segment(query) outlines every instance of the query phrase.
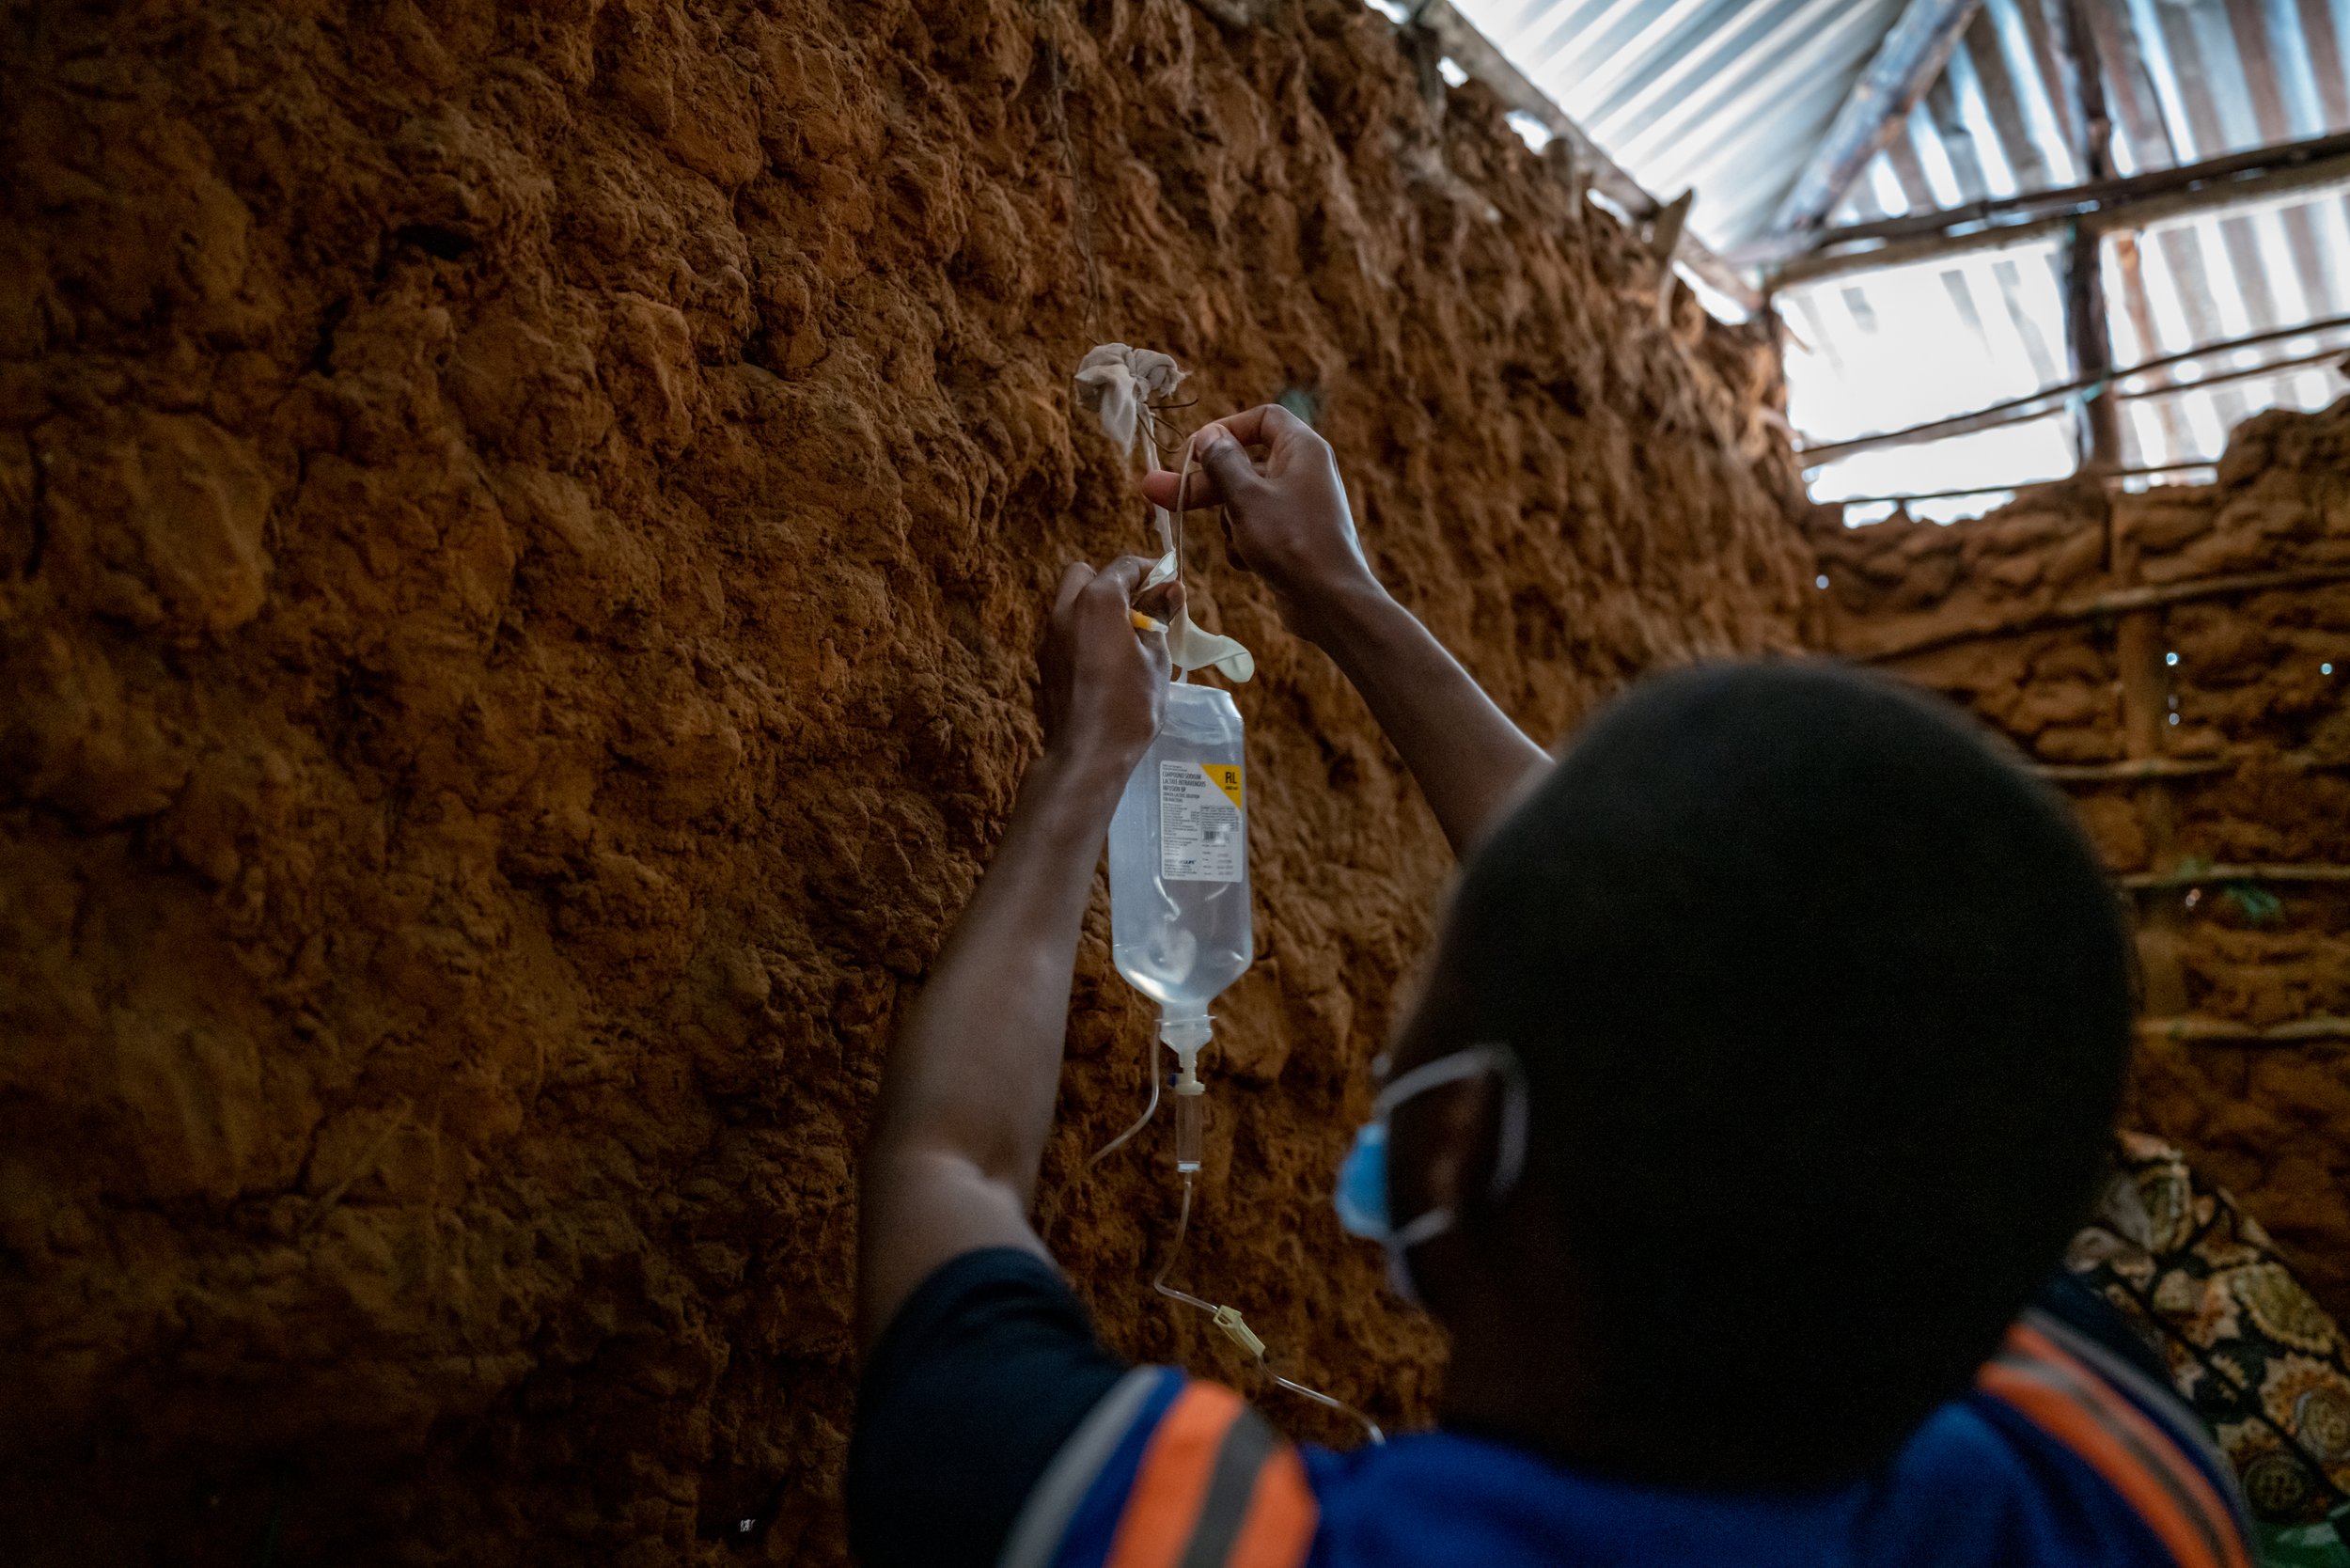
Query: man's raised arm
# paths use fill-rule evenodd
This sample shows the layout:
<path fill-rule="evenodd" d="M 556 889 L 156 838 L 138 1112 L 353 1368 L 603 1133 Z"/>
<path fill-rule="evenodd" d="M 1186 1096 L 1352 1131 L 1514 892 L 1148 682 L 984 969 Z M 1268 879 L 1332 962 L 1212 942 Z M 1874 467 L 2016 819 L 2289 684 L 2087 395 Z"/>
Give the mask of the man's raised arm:
<path fill-rule="evenodd" d="M 1073 565 L 1063 578 L 1042 666 L 1048 745 L 1025 776 L 1011 819 L 993 860 L 896 1038 L 884 1075 L 880 1113 L 861 1170 L 858 1304 L 860 1340 L 870 1349 L 913 1290 L 937 1267 L 967 1250 L 1005 1245 L 1045 1253 L 1026 1218 L 1056 1098 L 1077 941 L 1091 882 L 1117 799 L 1161 722 L 1170 667 L 1164 635 L 1134 630 L 1132 598 L 1149 562 L 1127 557 L 1100 572 Z M 1152 607 L 1171 615 L 1171 589 Z"/>
<path fill-rule="evenodd" d="M 1287 628 L 1324 649 L 1354 684 L 1408 766 L 1457 854 L 1465 854 L 1512 800 L 1525 780 L 1549 763 L 1548 755 L 1510 720 L 1435 638 L 1378 583 L 1362 554 L 1330 447 L 1314 430 L 1277 406 L 1266 405 L 1209 424 L 1193 436 L 1193 449 L 1201 473 L 1192 476 L 1183 500 L 1189 508 L 1225 506 L 1241 559 L 1274 587 Z M 1178 477 L 1159 472 L 1144 481 L 1153 503 L 1173 505 Z M 1266 448 L 1261 468 L 1246 455 L 1250 446 Z"/>

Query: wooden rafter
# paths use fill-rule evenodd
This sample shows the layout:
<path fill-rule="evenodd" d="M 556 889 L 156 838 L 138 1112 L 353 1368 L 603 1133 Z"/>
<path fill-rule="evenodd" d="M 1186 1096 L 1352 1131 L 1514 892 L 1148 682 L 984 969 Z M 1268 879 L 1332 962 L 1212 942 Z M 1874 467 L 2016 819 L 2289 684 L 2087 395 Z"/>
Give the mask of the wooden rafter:
<path fill-rule="evenodd" d="M 2117 878 L 2118 885 L 2130 891 L 2160 891 L 2232 883 L 2324 884 L 2350 883 L 2350 866 L 2328 864 L 2230 864 L 2220 863 L 2157 872 L 2129 873 Z"/>
<path fill-rule="evenodd" d="M 2137 1027 L 2141 1037 L 2173 1042 L 2221 1044 L 2286 1044 L 2350 1039 L 2350 1017 L 2317 1015 L 2264 1028 L 2230 1020 L 2184 1015 L 2142 1018 Z"/>
<path fill-rule="evenodd" d="M 1883 663 L 1909 658 L 1961 643 L 2028 635 L 2083 620 L 2120 616 L 2172 604 L 2324 585 L 2350 579 L 2350 562 L 2222 575 L 2105 591 L 2009 615 L 1996 615 L 1973 623 L 1930 625 L 1843 650 L 1846 655 L 1861 663 Z"/>
<path fill-rule="evenodd" d="M 1433 36 L 1448 56 L 1468 75 L 1485 83 L 1512 110 L 1528 115 L 1572 149 L 1576 165 L 1590 180 L 1590 188 L 1615 205 L 1635 224 L 1653 224 L 1668 207 L 1650 193 L 1608 155 L 1561 108 L 1512 65 L 1492 42 L 1446 0 L 1424 0 L 1413 12 L 1413 22 Z M 1748 277 L 1698 240 L 1684 225 L 1674 234 L 1672 258 L 1711 287 L 1753 313 L 1762 309 L 1762 296 Z"/>
<path fill-rule="evenodd" d="M 2213 342 L 2074 380 L 1960 415 L 1837 442 L 1807 445 L 1796 450 L 1808 469 L 1862 451 L 1940 439 L 2047 416 L 2070 399 L 2093 390 L 2281 339 L 2317 337 L 2350 326 L 2350 316 L 2338 316 Z M 2175 376 L 2167 384 L 2117 392 L 2121 399 L 2151 398 L 2272 374 L 2297 367 L 2341 361 L 2346 345 L 2337 346 L 2185 379 Z M 2004 485 L 1903 497 L 1921 500 L 1943 494 L 1981 494 L 2017 486 Z M 2163 466 L 2209 466 L 2209 462 Z"/>
<path fill-rule="evenodd" d="M 1802 248 L 1784 239 L 1739 248 L 1729 259 L 1739 263 L 1772 267 L 1777 287 L 2043 239 L 2076 222 L 2101 232 L 2139 227 L 2192 212 L 2218 210 L 2350 182 L 2350 133 L 2339 133 L 2229 155 L 2175 168 L 2012 196 L 1826 230 Z"/>
<path fill-rule="evenodd" d="M 1908 115 L 1939 74 L 1982 0 L 1911 0 L 1849 93 L 1827 132 L 1782 201 L 1771 226 L 1775 235 L 1811 235 L 1826 220 L 1869 162 L 1892 139 Z"/>
<path fill-rule="evenodd" d="M 2034 763 L 2033 772 L 2051 782 L 2087 784 L 2140 783 L 2157 779 L 2196 776 L 2233 772 L 2239 764 L 2229 758 L 2194 758 L 2153 757 L 2092 763 Z"/>

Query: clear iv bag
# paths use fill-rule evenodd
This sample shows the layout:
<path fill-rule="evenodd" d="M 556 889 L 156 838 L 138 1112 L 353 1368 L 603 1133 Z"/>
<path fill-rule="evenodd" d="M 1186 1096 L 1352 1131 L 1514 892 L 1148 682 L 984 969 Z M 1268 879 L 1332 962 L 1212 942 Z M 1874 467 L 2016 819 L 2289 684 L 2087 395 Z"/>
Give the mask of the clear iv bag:
<path fill-rule="evenodd" d="M 1242 719 L 1228 692 L 1198 683 L 1170 684 L 1163 729 L 1126 785 L 1110 826 L 1108 840 L 1114 964 L 1128 982 L 1161 1006 L 1161 1037 L 1185 1057 L 1208 1038 L 1207 1005 L 1249 968 L 1253 954 L 1246 827 L 1246 810 Z"/>

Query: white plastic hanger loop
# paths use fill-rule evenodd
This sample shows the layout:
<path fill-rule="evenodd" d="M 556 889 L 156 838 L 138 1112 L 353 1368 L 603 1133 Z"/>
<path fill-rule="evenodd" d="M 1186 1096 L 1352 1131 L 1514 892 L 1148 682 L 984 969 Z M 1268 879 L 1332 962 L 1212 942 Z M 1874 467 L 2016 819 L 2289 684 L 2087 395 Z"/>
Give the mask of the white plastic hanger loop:
<path fill-rule="evenodd" d="M 1104 433 L 1129 455 L 1139 437 L 1148 472 L 1161 472 L 1152 399 L 1165 397 L 1178 386 L 1185 374 L 1167 353 L 1112 343 L 1096 346 L 1083 357 L 1074 377 L 1077 406 L 1096 416 Z M 1211 666 L 1232 682 L 1245 682 L 1254 676 L 1253 654 L 1236 639 L 1204 631 L 1194 623 L 1186 605 L 1167 629 L 1171 661 L 1183 672 Z M 1187 445 L 1178 481 L 1178 510 L 1152 508 L 1164 554 L 1142 584 L 1146 588 L 1181 578 L 1180 510 L 1191 472 L 1191 453 Z"/>

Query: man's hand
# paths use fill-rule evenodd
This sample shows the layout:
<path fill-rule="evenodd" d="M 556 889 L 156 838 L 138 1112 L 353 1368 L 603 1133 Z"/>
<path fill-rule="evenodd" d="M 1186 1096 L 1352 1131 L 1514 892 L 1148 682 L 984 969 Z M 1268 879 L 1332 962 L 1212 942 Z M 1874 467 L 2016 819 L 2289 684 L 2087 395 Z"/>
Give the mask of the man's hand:
<path fill-rule="evenodd" d="M 1071 563 L 1062 575 L 1039 663 L 1042 678 L 1042 707 L 1050 752 L 1131 768 L 1156 735 L 1164 714 L 1171 666 L 1165 632 L 1139 631 L 1132 620 L 1136 609 L 1165 623 L 1180 605 L 1180 590 L 1171 582 L 1148 591 L 1136 602 L 1136 588 L 1152 564 L 1145 557 L 1125 556 L 1098 572 L 1084 563 Z"/>
<path fill-rule="evenodd" d="M 1277 405 L 1263 405 L 1203 426 L 1191 439 L 1196 468 L 1182 488 L 1184 508 L 1226 507 L 1230 522 L 1230 540 L 1241 564 L 1263 576 L 1274 589 L 1286 626 L 1292 634 L 1319 642 L 1330 634 L 1337 605 L 1353 596 L 1385 597 L 1362 553 L 1330 447 L 1314 430 Z M 1178 474 L 1154 472 L 1144 478 L 1145 494 L 1154 504 L 1171 509 L 1177 502 Z M 1246 447 L 1265 448 L 1261 469 L 1251 461 Z"/>
<path fill-rule="evenodd" d="M 1505 811 L 1522 787 L 1549 765 L 1546 754 L 1511 722 L 1427 630 L 1379 585 L 1362 554 L 1330 447 L 1314 431 L 1278 406 L 1267 405 L 1202 427 L 1191 442 L 1199 468 L 1183 487 L 1184 508 L 1226 507 L 1236 554 L 1273 587 L 1287 630 L 1320 646 L 1348 676 L 1412 771 L 1457 853 L 1465 853 Z M 1177 502 L 1178 475 L 1153 472 L 1144 479 L 1152 502 L 1170 509 Z M 1261 468 L 1248 458 L 1249 447 L 1264 448 Z"/>

